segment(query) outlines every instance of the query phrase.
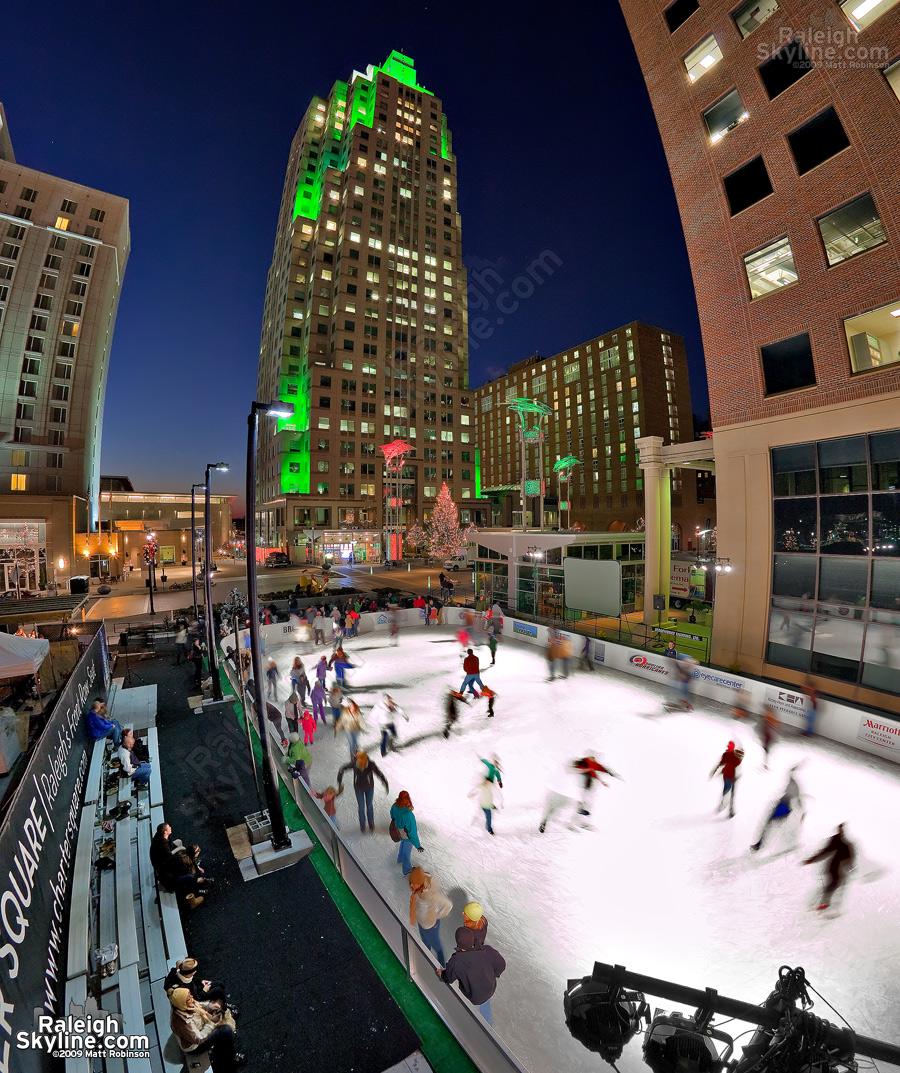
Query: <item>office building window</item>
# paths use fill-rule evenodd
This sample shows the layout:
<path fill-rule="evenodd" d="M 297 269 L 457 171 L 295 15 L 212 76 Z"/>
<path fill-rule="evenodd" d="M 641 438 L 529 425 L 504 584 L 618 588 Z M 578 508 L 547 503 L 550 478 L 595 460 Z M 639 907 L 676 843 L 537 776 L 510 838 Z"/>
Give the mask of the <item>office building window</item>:
<path fill-rule="evenodd" d="M 49 475 L 45 477 L 45 490 L 49 492 L 58 492 L 62 490 L 62 478 L 58 475 Z"/>
<path fill-rule="evenodd" d="M 692 83 L 696 81 L 722 58 L 722 54 L 714 35 L 710 34 L 683 58 L 683 62 L 689 78 Z"/>
<path fill-rule="evenodd" d="M 60 453 L 52 453 L 48 452 L 46 456 L 46 464 L 48 468 L 57 468 L 55 469 L 63 468 L 63 455 Z"/>
<path fill-rule="evenodd" d="M 894 94 L 900 99 L 900 59 L 898 59 L 884 69 L 883 72 Z"/>
<path fill-rule="evenodd" d="M 710 141 L 715 143 L 740 124 L 749 118 L 749 114 L 745 109 L 739 94 L 734 88 L 727 94 L 703 113 L 703 117 L 710 136 Z"/>
<path fill-rule="evenodd" d="M 67 421 L 67 407 L 50 407 L 50 413 L 49 420 L 53 423 L 61 424 Z"/>
<path fill-rule="evenodd" d="M 900 363 L 900 299 L 864 314 L 845 320 L 844 325 L 852 371 L 860 372 Z"/>
<path fill-rule="evenodd" d="M 871 195 L 867 193 L 823 217 L 817 221 L 829 265 L 832 266 L 884 243 L 886 239 L 883 226 Z"/>
<path fill-rule="evenodd" d="M 799 40 L 795 39 L 788 43 L 758 68 L 760 76 L 770 99 L 774 99 L 789 88 L 813 68 L 813 64 Z"/>
<path fill-rule="evenodd" d="M 21 443 L 31 443 L 33 430 L 31 427 L 23 426 L 16 426 L 14 432 L 14 442 Z"/>
<path fill-rule="evenodd" d="M 723 184 L 732 217 L 767 197 L 773 190 L 762 156 L 761 154 L 723 178 Z"/>
<path fill-rule="evenodd" d="M 36 201 L 37 195 L 37 190 L 27 187 L 22 189 L 20 196 L 20 200 L 30 202 L 32 203 Z"/>
<path fill-rule="evenodd" d="M 744 257 L 745 270 L 752 298 L 757 298 L 797 282 L 798 276 L 794 263 L 789 239 L 786 235 L 755 252 Z"/>
<path fill-rule="evenodd" d="M 21 468 L 30 466 L 31 462 L 31 452 L 23 450 L 12 450 L 10 453 L 11 465 L 15 468 Z"/>
<path fill-rule="evenodd" d="M 28 475 L 24 474 L 11 474 L 10 483 L 10 487 L 11 491 L 26 491 L 28 488 Z"/>
<path fill-rule="evenodd" d="M 105 211 L 97 208 L 92 208 L 90 211 L 89 217 L 92 221 L 103 222 L 105 218 Z"/>
<path fill-rule="evenodd" d="M 843 12 L 855 29 L 862 30 L 873 22 L 886 12 L 895 6 L 898 0 L 841 0 L 840 6 Z"/>
<path fill-rule="evenodd" d="M 792 337 L 761 347 L 761 355 L 766 394 L 771 395 L 815 385 L 816 379 L 809 334 L 802 333 Z"/>
<path fill-rule="evenodd" d="M 668 27 L 671 34 L 685 23 L 690 16 L 699 8 L 699 4 L 698 0 L 676 0 L 665 10 L 664 15 Z"/>
<path fill-rule="evenodd" d="M 750 34 L 778 10 L 778 3 L 774 0 L 748 0 L 734 11 L 732 17 L 741 36 L 745 38 Z"/>
<path fill-rule="evenodd" d="M 78 204 L 70 200 L 63 200 L 60 207 L 60 211 L 69 214 L 74 214 L 77 210 Z"/>
<path fill-rule="evenodd" d="M 833 107 L 828 107 L 786 137 L 793 153 L 799 175 L 803 175 L 849 146 L 850 142 Z"/>

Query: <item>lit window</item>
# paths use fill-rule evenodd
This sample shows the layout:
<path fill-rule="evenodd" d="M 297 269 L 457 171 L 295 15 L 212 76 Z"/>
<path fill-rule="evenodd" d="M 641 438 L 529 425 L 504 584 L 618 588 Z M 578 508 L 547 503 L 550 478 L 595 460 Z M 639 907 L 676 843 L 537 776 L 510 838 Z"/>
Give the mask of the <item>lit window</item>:
<path fill-rule="evenodd" d="M 895 364 L 900 362 L 900 299 L 864 314 L 845 320 L 844 325 L 853 373 Z"/>
<path fill-rule="evenodd" d="M 749 119 L 749 114 L 745 109 L 737 90 L 732 90 L 723 98 L 704 112 L 703 116 L 709 133 L 711 142 L 715 143 L 740 124 Z"/>
<path fill-rule="evenodd" d="M 794 283 L 799 279 L 794 263 L 789 239 L 786 235 L 760 250 L 744 257 L 745 270 L 752 298 L 757 298 Z"/>
<path fill-rule="evenodd" d="M 884 243 L 886 239 L 883 226 L 871 195 L 867 193 L 817 221 L 824 244 L 829 265 L 834 265 Z"/>
<path fill-rule="evenodd" d="M 842 10 L 856 30 L 861 30 L 869 25 L 894 6 L 899 0 L 842 0 L 841 5 Z"/>
<path fill-rule="evenodd" d="M 70 222 L 68 218 L 60 216 L 56 220 L 55 227 L 59 230 L 67 230 L 69 223 Z"/>
<path fill-rule="evenodd" d="M 12 474 L 10 487 L 12 491 L 23 491 L 27 490 L 28 484 L 28 475 L 24 474 Z"/>
<path fill-rule="evenodd" d="M 691 82 L 695 82 L 709 69 L 722 59 L 722 54 L 714 35 L 710 34 L 685 57 L 683 62 Z"/>
<path fill-rule="evenodd" d="M 742 37 L 746 38 L 750 34 L 778 10 L 778 3 L 774 0 L 747 0 L 731 15 Z"/>

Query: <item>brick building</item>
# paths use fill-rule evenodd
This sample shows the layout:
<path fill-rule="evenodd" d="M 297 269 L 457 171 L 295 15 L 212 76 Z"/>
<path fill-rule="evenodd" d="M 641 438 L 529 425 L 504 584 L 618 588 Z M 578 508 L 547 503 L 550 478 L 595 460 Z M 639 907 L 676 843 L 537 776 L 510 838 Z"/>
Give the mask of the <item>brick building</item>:
<path fill-rule="evenodd" d="M 631 530 L 644 514 L 643 478 L 634 441 L 643 436 L 661 436 L 666 444 L 690 441 L 693 437 L 690 389 L 683 338 L 640 322 L 633 322 L 548 358 L 536 356 L 514 364 L 505 375 L 477 389 L 481 492 L 493 499 L 492 524 L 504 526 L 521 525 L 520 470 L 520 444 L 515 417 L 504 404 L 517 397 L 537 399 L 556 411 L 547 420 L 543 445 L 546 490 L 544 525 L 559 525 L 559 486 L 552 474 L 555 461 L 570 454 L 584 463 L 575 469 L 571 485 L 571 521 L 590 531 Z M 673 521 L 684 548 L 697 525 L 706 522 L 710 504 L 698 505 L 695 473 L 686 470 L 675 478 L 672 489 Z M 528 447 L 529 477 L 537 477 L 537 447 Z M 528 523 L 537 526 L 538 498 L 529 498 Z"/>
<path fill-rule="evenodd" d="M 692 0 L 620 0 L 653 104 L 679 204 L 695 284 L 707 362 L 719 500 L 718 550 L 737 567 L 717 593 L 713 659 L 799 684 L 810 677 L 824 690 L 896 710 L 900 707 L 900 509 L 898 499 L 900 456 L 900 152 L 895 134 L 900 113 L 900 5 L 897 0 L 829 2 Z"/>

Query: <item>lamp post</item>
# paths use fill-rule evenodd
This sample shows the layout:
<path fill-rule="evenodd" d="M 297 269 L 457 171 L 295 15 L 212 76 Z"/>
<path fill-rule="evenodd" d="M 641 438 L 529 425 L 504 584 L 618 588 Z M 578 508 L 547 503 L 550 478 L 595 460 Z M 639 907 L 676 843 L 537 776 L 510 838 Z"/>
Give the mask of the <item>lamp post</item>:
<path fill-rule="evenodd" d="M 287 418 L 293 415 L 292 405 L 284 403 L 262 403 L 254 401 L 248 419 L 247 461 L 246 474 L 246 513 L 247 583 L 249 614 L 249 631 L 253 688 L 251 702 L 255 708 L 261 747 L 264 789 L 272 832 L 271 847 L 276 851 L 289 847 L 291 843 L 286 829 L 280 797 L 273 768 L 264 699 L 259 634 L 257 568 L 255 551 L 256 543 L 255 477 L 259 414 L 263 413 L 273 417 Z"/>
<path fill-rule="evenodd" d="M 538 530 L 543 531 L 544 494 L 543 463 L 543 448 L 544 434 L 542 426 L 546 418 L 555 411 L 549 406 L 537 400 L 524 398 L 511 398 L 504 404 L 518 416 L 521 462 L 520 482 L 522 517 L 522 531 L 527 533 L 526 506 L 528 496 L 535 495 L 539 496 L 539 519 Z M 538 479 L 529 481 L 527 474 L 527 464 L 526 447 L 528 443 L 536 443 L 538 450 Z M 531 426 L 528 425 L 528 414 L 535 423 Z"/>
<path fill-rule="evenodd" d="M 211 538 L 210 471 L 228 472 L 228 464 L 224 462 L 205 465 L 205 477 L 204 522 L 205 526 L 204 543 L 204 564 L 205 576 L 204 581 L 207 615 L 208 661 L 209 670 L 212 678 L 213 697 L 214 701 L 222 701 L 223 695 L 218 670 L 218 660 L 216 646 L 215 629 L 211 589 L 212 584 L 211 573 L 212 569 Z"/>
<path fill-rule="evenodd" d="M 583 463 L 570 455 L 560 459 L 554 464 L 553 469 L 558 476 L 559 499 L 558 514 L 560 531 L 563 529 L 562 516 L 564 502 L 567 515 L 565 528 L 569 528 L 571 521 L 571 479 L 574 468 Z M 566 486 L 566 500 L 562 499 L 562 489 L 564 481 Z"/>
<path fill-rule="evenodd" d="M 205 486 L 202 481 L 191 485 L 191 564 L 192 580 L 194 615 L 195 622 L 198 617 L 198 605 L 196 572 L 196 538 L 195 515 L 195 489 Z"/>

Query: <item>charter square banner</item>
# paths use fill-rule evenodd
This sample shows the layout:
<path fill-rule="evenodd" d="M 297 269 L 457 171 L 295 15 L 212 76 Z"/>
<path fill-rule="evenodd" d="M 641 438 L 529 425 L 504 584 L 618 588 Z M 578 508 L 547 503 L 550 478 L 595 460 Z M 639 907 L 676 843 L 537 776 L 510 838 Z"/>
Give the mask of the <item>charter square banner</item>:
<path fill-rule="evenodd" d="M 50 1069 L 50 1056 L 42 1051 L 17 1047 L 17 1041 L 32 1029 L 36 1007 L 53 1014 L 61 1012 L 66 980 L 67 922 L 71 879 L 85 779 L 92 745 L 85 731 L 84 713 L 95 699 L 106 695 L 108 660 L 105 631 L 101 628 L 85 651 L 60 696 L 30 760 L 0 828 L 0 1073 L 34 1073 Z M 78 897 L 87 897 L 89 892 L 79 891 Z"/>

